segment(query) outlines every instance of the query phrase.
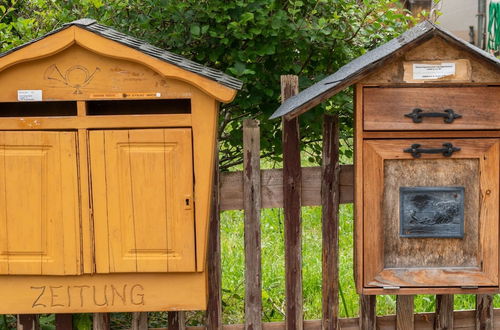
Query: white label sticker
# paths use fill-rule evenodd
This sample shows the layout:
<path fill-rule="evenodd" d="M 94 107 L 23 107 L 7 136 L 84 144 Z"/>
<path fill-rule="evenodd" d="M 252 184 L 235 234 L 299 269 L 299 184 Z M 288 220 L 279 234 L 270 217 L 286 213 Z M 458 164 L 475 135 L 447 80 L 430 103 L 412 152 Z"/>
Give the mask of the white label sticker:
<path fill-rule="evenodd" d="M 455 75 L 456 69 L 455 63 L 443 63 L 439 64 L 413 64 L 413 80 L 430 80 L 443 78 L 443 77 Z"/>
<path fill-rule="evenodd" d="M 42 101 L 43 99 L 42 94 L 42 90 L 18 90 L 18 101 L 23 102 L 38 101 Z"/>

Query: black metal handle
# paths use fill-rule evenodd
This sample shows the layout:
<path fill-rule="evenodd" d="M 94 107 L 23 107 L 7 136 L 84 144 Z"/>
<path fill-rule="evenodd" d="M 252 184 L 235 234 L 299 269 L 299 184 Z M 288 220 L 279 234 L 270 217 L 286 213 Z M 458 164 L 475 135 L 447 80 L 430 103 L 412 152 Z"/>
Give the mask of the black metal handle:
<path fill-rule="evenodd" d="M 446 157 L 450 157 L 453 153 L 461 150 L 461 148 L 452 146 L 452 143 L 444 143 L 442 144 L 443 148 L 419 148 L 422 146 L 419 144 L 415 144 L 411 145 L 411 147 L 407 149 L 402 150 L 407 153 L 411 153 L 414 158 L 420 158 L 422 153 L 435 154 L 441 154 Z"/>
<path fill-rule="evenodd" d="M 441 117 L 443 118 L 445 123 L 447 123 L 452 124 L 455 119 L 463 117 L 462 116 L 462 115 L 455 113 L 453 109 L 447 109 L 442 112 L 444 113 L 438 112 L 423 112 L 425 111 L 419 108 L 415 108 L 411 113 L 403 115 L 406 117 L 412 118 L 413 122 L 416 123 L 421 123 L 423 119 L 423 117 Z"/>

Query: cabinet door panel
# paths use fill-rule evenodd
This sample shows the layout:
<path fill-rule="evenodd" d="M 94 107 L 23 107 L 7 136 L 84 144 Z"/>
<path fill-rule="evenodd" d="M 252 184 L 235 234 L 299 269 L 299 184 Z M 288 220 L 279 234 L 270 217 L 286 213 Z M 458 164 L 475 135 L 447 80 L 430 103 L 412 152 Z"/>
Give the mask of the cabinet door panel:
<path fill-rule="evenodd" d="M 498 184 L 499 142 L 495 140 L 481 139 L 474 140 L 464 139 L 460 140 L 371 140 L 364 143 L 363 169 L 364 173 L 364 267 L 365 287 L 395 286 L 399 287 L 466 286 L 498 286 Z M 411 145 L 419 144 L 422 149 L 441 149 L 446 142 L 461 149 L 446 157 L 440 153 L 423 153 L 416 159 L 407 151 Z"/>
<path fill-rule="evenodd" d="M 157 272 L 194 271 L 195 264 L 194 249 L 194 221 L 192 200 L 193 184 L 191 136 L 191 129 L 147 129 L 145 130 L 111 130 L 90 132 L 90 149 L 95 231 L 96 237 L 96 263 L 98 272 Z"/>
<path fill-rule="evenodd" d="M 0 274 L 22 274 L 67 275 L 80 273 L 80 238 L 77 164 L 76 159 L 76 140 L 75 133 L 69 132 L 7 132 L 0 132 Z"/>

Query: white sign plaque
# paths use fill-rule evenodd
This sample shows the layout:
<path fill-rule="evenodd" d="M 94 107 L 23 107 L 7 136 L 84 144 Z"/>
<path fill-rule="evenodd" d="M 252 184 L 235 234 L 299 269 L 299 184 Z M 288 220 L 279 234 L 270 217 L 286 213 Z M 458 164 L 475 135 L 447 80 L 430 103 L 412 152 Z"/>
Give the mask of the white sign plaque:
<path fill-rule="evenodd" d="M 43 90 L 18 90 L 18 101 L 23 102 L 41 101 L 43 100 L 42 91 Z"/>
<path fill-rule="evenodd" d="M 427 80 L 438 79 L 449 76 L 455 75 L 456 67 L 455 63 L 428 64 L 423 64 L 413 63 L 413 80 Z"/>

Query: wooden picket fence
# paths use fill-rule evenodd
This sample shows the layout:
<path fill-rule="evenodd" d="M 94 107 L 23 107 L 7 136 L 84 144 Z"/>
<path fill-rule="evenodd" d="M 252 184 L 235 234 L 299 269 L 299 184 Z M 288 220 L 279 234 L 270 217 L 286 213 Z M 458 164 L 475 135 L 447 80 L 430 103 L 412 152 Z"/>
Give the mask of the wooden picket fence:
<path fill-rule="evenodd" d="M 475 297 L 477 302 L 475 311 L 453 311 L 453 295 L 437 295 L 435 313 L 414 314 L 413 296 L 397 296 L 396 315 L 376 316 L 376 296 L 360 296 L 360 313 L 358 318 L 339 319 L 338 255 L 339 227 L 338 210 L 340 203 L 353 203 L 353 166 L 339 164 L 339 126 L 337 117 L 325 115 L 323 126 L 323 163 L 321 167 L 301 167 L 299 128 L 298 120 L 283 121 L 283 169 L 260 170 L 260 136 L 259 123 L 254 120 L 244 120 L 243 131 L 243 146 L 244 158 L 243 171 L 221 173 L 216 171 L 214 183 L 212 212 L 210 226 L 208 265 L 209 279 L 209 301 L 206 316 L 206 327 L 186 327 L 184 312 L 168 312 L 168 329 L 224 329 L 228 330 L 245 329 L 285 329 L 292 330 L 341 329 L 361 329 L 365 330 L 386 329 L 500 329 L 500 310 L 493 310 L 493 295 L 480 294 Z M 285 322 L 262 323 L 262 291 L 260 213 L 263 208 L 284 208 L 286 296 Z M 226 210 L 244 210 L 245 282 L 245 325 L 223 325 L 221 291 L 220 212 Z M 301 241 L 301 206 L 322 206 L 322 237 L 323 245 L 322 320 L 303 321 Z M 299 92 L 296 77 L 284 76 L 282 80 L 282 94 L 284 99 Z M 26 330 L 38 329 L 37 315 L 20 315 L 18 319 L 19 328 Z M 131 328 L 135 330 L 147 330 L 147 313 L 133 313 Z M 56 329 L 72 329 L 72 314 L 56 314 Z M 99 330 L 109 329 L 109 314 L 94 314 L 94 329 Z"/>

